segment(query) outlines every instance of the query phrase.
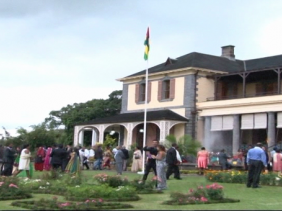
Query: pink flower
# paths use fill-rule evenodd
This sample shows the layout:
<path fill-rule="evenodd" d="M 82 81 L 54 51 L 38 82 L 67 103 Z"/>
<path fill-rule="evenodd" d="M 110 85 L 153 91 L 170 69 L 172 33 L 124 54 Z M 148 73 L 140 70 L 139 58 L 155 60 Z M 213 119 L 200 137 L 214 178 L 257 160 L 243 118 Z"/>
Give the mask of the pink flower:
<path fill-rule="evenodd" d="M 87 203 L 90 201 L 90 200 L 89 199 L 84 202 Z"/>
<path fill-rule="evenodd" d="M 11 183 L 9 186 L 10 187 L 18 188 L 18 186 L 14 184 Z"/>
<path fill-rule="evenodd" d="M 0 182 L 0 188 L 4 183 L 5 182 Z"/>
<path fill-rule="evenodd" d="M 200 200 L 203 202 L 207 202 L 208 200 L 208 199 L 202 196 Z"/>
<path fill-rule="evenodd" d="M 101 204 L 103 201 L 103 199 L 100 198 L 99 201 Z"/>
<path fill-rule="evenodd" d="M 95 203 L 97 202 L 93 199 L 92 202 Z"/>
<path fill-rule="evenodd" d="M 195 192 L 194 191 L 192 188 L 188 191 L 191 193 Z"/>
<path fill-rule="evenodd" d="M 199 186 L 198 189 L 203 189 L 203 186 Z"/>

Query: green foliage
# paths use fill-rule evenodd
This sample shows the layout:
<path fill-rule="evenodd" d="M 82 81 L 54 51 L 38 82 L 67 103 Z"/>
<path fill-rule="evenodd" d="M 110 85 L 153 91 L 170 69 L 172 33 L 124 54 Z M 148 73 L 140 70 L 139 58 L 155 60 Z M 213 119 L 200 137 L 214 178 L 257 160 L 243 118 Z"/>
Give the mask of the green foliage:
<path fill-rule="evenodd" d="M 95 99 L 88 101 L 84 103 L 75 103 L 72 105 L 68 105 L 58 110 L 49 112 L 49 117 L 45 119 L 46 126 L 51 129 L 57 128 L 61 126 L 65 126 L 65 131 L 67 135 L 67 139 L 70 143 L 73 139 L 74 127 L 76 124 L 89 121 L 93 119 L 107 117 L 115 115 L 119 113 L 121 108 L 121 103 L 122 91 L 118 90 L 112 92 L 107 100 L 101 99 Z"/>
<path fill-rule="evenodd" d="M 246 184 L 247 180 L 247 177 L 248 173 L 243 171 L 206 171 L 206 172 L 205 176 L 208 181 L 216 182 L 231 183 L 235 183 Z M 282 186 L 282 179 L 276 174 L 278 173 L 264 173 L 260 175 L 260 184 L 263 185 L 278 186 Z"/>
<path fill-rule="evenodd" d="M 57 197 L 53 197 L 53 199 L 45 199 L 41 198 L 40 200 L 34 201 L 35 200 L 29 201 L 16 201 L 12 202 L 12 206 L 16 206 L 32 210 L 108 210 L 117 209 L 134 208 L 131 205 L 117 202 L 113 203 L 106 202 L 105 203 L 103 199 L 93 200 L 87 200 L 84 202 L 61 202 L 57 201 Z"/>
<path fill-rule="evenodd" d="M 0 180 L 0 200 L 6 200 L 19 199 L 30 198 L 31 196 L 30 191 L 20 185 L 18 178 L 8 177 L 1 177 Z"/>
<path fill-rule="evenodd" d="M 110 186 L 110 187 L 114 187 L 115 188 L 120 186 L 124 186 L 128 184 L 129 184 L 129 182 L 127 178 L 128 177 L 122 177 L 119 175 L 114 176 L 110 176 L 106 174 L 99 174 L 94 177 L 94 179 L 100 184 L 106 184 Z"/>
<path fill-rule="evenodd" d="M 193 139 L 190 135 L 185 135 L 179 138 L 179 140 L 178 141 L 174 135 L 168 135 L 166 138 L 165 146 L 168 148 L 170 148 L 173 143 L 177 143 L 179 148 L 178 150 L 179 150 L 180 155 L 192 155 L 196 156 L 198 150 L 201 146 L 200 142 L 197 142 L 199 141 Z"/>
<path fill-rule="evenodd" d="M 107 134 L 103 143 L 103 146 L 104 150 L 107 146 L 116 147 L 117 146 L 116 139 L 111 137 L 109 134 Z"/>
<path fill-rule="evenodd" d="M 84 201 L 82 200 L 92 199 L 103 198 L 110 201 L 113 200 L 118 200 L 131 199 L 135 200 L 139 198 L 138 197 L 134 189 L 131 188 L 126 186 L 121 186 L 116 189 L 106 184 L 95 185 L 91 185 L 87 184 L 88 185 L 82 185 L 79 187 L 72 187 L 68 188 L 67 197 L 67 199 Z"/>

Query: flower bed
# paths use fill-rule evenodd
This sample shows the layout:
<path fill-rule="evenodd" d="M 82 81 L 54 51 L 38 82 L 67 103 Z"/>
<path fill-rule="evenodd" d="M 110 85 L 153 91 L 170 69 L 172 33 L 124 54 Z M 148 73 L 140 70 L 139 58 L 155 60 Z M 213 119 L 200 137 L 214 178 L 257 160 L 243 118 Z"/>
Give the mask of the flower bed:
<path fill-rule="evenodd" d="M 150 180 L 144 181 L 141 179 L 134 179 L 134 180 L 130 182 L 130 185 L 135 188 L 136 192 L 139 194 L 145 194 L 160 193 L 164 193 L 162 192 L 164 191 L 155 189 L 157 182 L 157 177 L 154 177 Z"/>
<path fill-rule="evenodd" d="M 180 174 L 185 174 L 183 175 L 188 174 L 198 174 L 199 172 L 199 170 L 180 170 Z"/>
<path fill-rule="evenodd" d="M 10 177 L 1 177 L 0 180 L 0 200 L 7 200 L 20 199 L 31 198 L 32 196 L 29 191 L 28 189 L 24 188 L 21 186 L 19 184 L 18 178 Z"/>
<path fill-rule="evenodd" d="M 30 179 L 26 178 L 22 180 L 21 180 L 20 184 L 31 192 L 34 193 L 51 194 L 64 195 L 67 190 L 67 189 L 66 185 L 59 180 L 50 180 L 34 179 Z"/>
<path fill-rule="evenodd" d="M 116 203 L 103 202 L 105 201 L 101 199 L 95 200 L 87 200 L 84 202 L 58 202 L 56 197 L 54 197 L 53 200 L 49 200 L 41 199 L 37 201 L 16 201 L 11 203 L 12 206 L 15 206 L 27 209 L 36 210 L 102 210 L 117 209 L 121 209 L 132 208 L 134 207 L 128 204 Z"/>
<path fill-rule="evenodd" d="M 115 187 L 114 188 L 121 186 L 124 186 L 129 184 L 129 182 L 127 178 L 128 177 L 123 177 L 118 175 L 116 176 L 110 176 L 106 174 L 99 174 L 95 176 L 94 175 L 94 179 L 100 184 L 107 184 L 111 187 Z"/>
<path fill-rule="evenodd" d="M 120 186 L 116 188 L 110 187 L 110 186 L 106 184 L 101 184 L 103 185 L 84 185 L 77 187 L 70 187 L 67 192 L 66 199 L 70 200 L 83 201 L 88 199 L 92 199 L 103 198 L 107 201 L 135 201 L 140 199 L 136 192 L 132 187 L 124 186 Z"/>
<path fill-rule="evenodd" d="M 244 171 L 206 171 L 205 174 L 207 180 L 212 182 L 231 183 L 238 183 L 245 184 L 247 181 L 247 177 L 248 173 Z M 282 186 L 282 181 L 280 177 L 278 177 L 277 173 L 262 173 L 260 176 L 260 184 L 263 185 L 278 186 Z"/>
<path fill-rule="evenodd" d="M 181 193 L 177 192 L 171 193 L 170 197 L 171 199 L 167 201 L 163 202 L 163 204 L 172 205 L 179 205 L 198 204 L 202 204 L 221 203 L 225 203 L 238 202 L 241 200 L 232 199 L 228 198 L 224 198 L 223 190 L 223 186 L 216 184 L 218 183 L 213 183 L 215 184 L 208 185 L 204 187 L 203 186 L 199 186 L 195 189 L 190 189 L 188 193 Z"/>

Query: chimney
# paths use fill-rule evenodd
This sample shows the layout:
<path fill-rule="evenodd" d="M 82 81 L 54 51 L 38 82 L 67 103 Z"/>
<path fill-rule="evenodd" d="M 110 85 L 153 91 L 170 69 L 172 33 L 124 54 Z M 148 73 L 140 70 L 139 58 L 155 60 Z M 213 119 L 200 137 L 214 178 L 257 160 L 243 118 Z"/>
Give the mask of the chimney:
<path fill-rule="evenodd" d="M 222 49 L 222 55 L 220 56 L 225 57 L 231 60 L 235 60 L 234 50 L 235 46 L 231 45 L 227 45 L 229 46 L 223 46 Z"/>

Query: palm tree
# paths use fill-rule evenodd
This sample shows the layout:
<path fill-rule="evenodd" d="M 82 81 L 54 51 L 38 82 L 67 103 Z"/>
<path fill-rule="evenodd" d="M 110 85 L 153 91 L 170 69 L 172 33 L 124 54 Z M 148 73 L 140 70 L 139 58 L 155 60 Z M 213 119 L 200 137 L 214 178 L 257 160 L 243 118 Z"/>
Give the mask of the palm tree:
<path fill-rule="evenodd" d="M 192 155 L 196 156 L 197 154 L 197 152 L 201 146 L 201 144 L 199 141 L 195 140 L 189 135 L 185 135 L 181 137 L 177 140 L 175 136 L 173 135 L 168 135 L 166 138 L 165 144 L 164 145 L 168 148 L 170 148 L 172 144 L 173 143 L 177 143 L 177 144 L 179 148 L 178 150 L 181 156 L 182 155 L 186 156 L 188 155 Z"/>

